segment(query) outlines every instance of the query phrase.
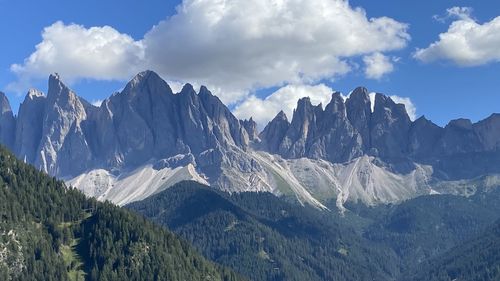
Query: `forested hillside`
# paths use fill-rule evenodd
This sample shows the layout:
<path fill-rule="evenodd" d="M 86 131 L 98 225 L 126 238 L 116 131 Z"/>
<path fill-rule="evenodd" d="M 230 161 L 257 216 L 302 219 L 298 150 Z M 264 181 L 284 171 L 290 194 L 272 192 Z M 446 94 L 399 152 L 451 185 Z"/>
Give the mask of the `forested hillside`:
<path fill-rule="evenodd" d="M 480 236 L 454 248 L 448 252 L 440 256 L 421 265 L 417 274 L 410 276 L 407 280 L 422 281 L 464 281 L 468 280 L 483 281 L 500 280 L 500 221 L 497 221 L 494 225 L 489 228 Z"/>
<path fill-rule="evenodd" d="M 386 260 L 391 260 L 390 265 L 395 263 L 396 256 L 391 252 L 369 245 L 348 226 L 339 224 L 339 219 L 330 218 L 333 213 L 322 213 L 311 207 L 303 207 L 286 202 L 269 193 L 244 193 L 231 195 L 217 192 L 195 182 L 183 182 L 163 192 L 140 202 L 132 203 L 128 207 L 150 218 L 156 222 L 164 224 L 192 243 L 207 257 L 217 262 L 228 266 L 254 280 L 388 280 L 396 268 L 385 268 Z"/>
<path fill-rule="evenodd" d="M 0 280 L 169 280 L 241 280 L 235 274 L 208 261 L 199 255 L 186 243 L 180 240 L 172 233 L 155 225 L 132 213 L 108 203 L 100 203 L 86 198 L 78 191 L 68 188 L 61 182 L 38 171 L 32 167 L 18 160 L 4 148 L 0 149 Z"/>
<path fill-rule="evenodd" d="M 255 280 L 401 280 L 410 274 L 417 278 L 414 272 L 458 246 L 484 232 L 500 215 L 500 191 L 494 190 L 487 193 L 479 193 L 468 198 L 448 195 L 421 197 L 395 205 L 367 207 L 362 204 L 351 204 L 344 215 L 339 214 L 332 203 L 332 211 L 323 211 L 289 202 L 267 193 L 252 193 L 228 194 L 215 191 L 195 182 L 184 182 L 140 202 L 132 203 L 128 207 L 171 229 L 192 243 L 208 258 L 225 265 Z"/>

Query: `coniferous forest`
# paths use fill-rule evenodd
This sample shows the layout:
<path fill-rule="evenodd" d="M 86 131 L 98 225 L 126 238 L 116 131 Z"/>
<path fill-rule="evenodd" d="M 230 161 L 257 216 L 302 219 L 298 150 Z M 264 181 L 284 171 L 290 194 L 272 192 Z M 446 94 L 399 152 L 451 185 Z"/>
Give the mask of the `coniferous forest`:
<path fill-rule="evenodd" d="M 266 193 L 225 194 L 194 182 L 183 182 L 145 200 L 128 205 L 130 211 L 107 202 L 102 203 L 86 197 L 78 191 L 18 160 L 6 149 L 0 148 L 0 280 L 243 280 L 245 276 L 253 280 L 497 280 L 500 276 L 500 207 L 497 203 L 500 199 L 500 192 L 495 190 L 474 195 L 467 198 L 448 195 L 419 197 L 397 205 L 370 207 L 359 204 L 349 204 L 346 213 L 340 214 L 331 202 L 330 210 L 323 211 Z"/>
<path fill-rule="evenodd" d="M 159 223 L 167 226 L 190 242 L 208 258 L 229 267 L 253 280 L 460 280 L 497 280 L 499 276 L 500 256 L 500 235 L 498 225 L 493 223 L 500 217 L 500 192 L 479 193 L 468 198 L 446 195 L 421 197 L 395 205 L 368 207 L 362 204 L 350 204 L 346 213 L 340 215 L 332 201 L 329 211 L 322 211 L 279 198 L 267 193 L 253 193 L 229 194 L 215 191 L 195 182 L 184 182 L 142 201 L 130 204 L 128 207 Z"/>
<path fill-rule="evenodd" d="M 157 226 L 141 217 L 109 203 L 102 203 L 87 198 L 77 190 L 65 187 L 64 183 L 42 173 L 18 160 L 4 148 L 0 149 L 0 280 L 41 280 L 164 280 L 242 280 L 231 271 L 208 261 L 195 252 L 193 248 L 170 232 Z"/>

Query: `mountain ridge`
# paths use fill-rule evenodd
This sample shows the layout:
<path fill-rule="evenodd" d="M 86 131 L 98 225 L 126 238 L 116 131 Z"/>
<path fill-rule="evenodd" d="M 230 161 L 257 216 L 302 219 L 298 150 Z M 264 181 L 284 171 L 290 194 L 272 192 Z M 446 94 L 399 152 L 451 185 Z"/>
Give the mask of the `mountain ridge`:
<path fill-rule="evenodd" d="M 446 127 L 440 127 L 423 117 L 411 122 L 403 104 L 398 104 L 384 94 L 376 94 L 373 105 L 366 88 L 357 87 L 346 100 L 337 92 L 332 93 L 332 100 L 326 105 L 313 106 L 307 97 L 300 99 L 290 121 L 282 111 L 259 134 L 254 119 L 238 120 L 225 105 L 203 85 L 197 93 L 191 84 L 186 84 L 179 93 L 173 93 L 169 85 L 154 72 L 146 70 L 136 75 L 123 89 L 103 101 L 100 106 L 91 105 L 65 85 L 57 74 L 49 76 L 49 90 L 46 96 L 35 90 L 30 90 L 20 107 L 18 116 L 14 116 L 5 95 L 1 96 L 0 141 L 12 149 L 19 158 L 82 189 L 87 195 L 124 204 L 158 192 L 180 180 L 194 179 L 227 192 L 263 191 L 296 197 L 300 202 L 323 208 L 326 199 L 337 197 L 339 209 L 348 200 L 361 201 L 369 205 L 398 202 L 420 195 L 435 193 L 468 194 L 460 186 L 465 182 L 475 182 L 478 191 L 500 183 L 500 151 L 500 114 L 495 114 L 475 124 L 466 119 L 452 120 Z M 125 175 L 137 179 L 148 173 L 163 174 L 160 180 L 139 190 L 129 189 L 130 194 L 122 194 L 116 187 L 127 183 Z M 190 166 L 179 175 L 176 169 Z M 313 171 L 318 177 L 314 178 L 306 169 Z"/>

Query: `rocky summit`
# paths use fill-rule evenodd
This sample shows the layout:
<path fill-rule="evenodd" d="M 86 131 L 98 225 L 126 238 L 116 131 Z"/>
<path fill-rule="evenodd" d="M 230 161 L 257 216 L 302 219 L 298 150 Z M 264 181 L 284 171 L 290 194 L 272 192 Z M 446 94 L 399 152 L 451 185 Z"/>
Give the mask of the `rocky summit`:
<path fill-rule="evenodd" d="M 1 93 L 0 141 L 21 159 L 52 175 L 59 177 L 82 190 L 88 195 L 122 204 L 146 198 L 182 180 L 195 180 L 227 192 L 266 191 L 282 196 L 291 196 L 320 208 L 329 200 L 335 200 L 341 210 L 345 201 L 359 201 L 369 205 L 398 202 L 424 194 L 443 193 L 466 195 L 490 188 L 500 183 L 500 115 L 495 114 L 475 124 L 466 119 L 453 120 L 443 128 L 422 117 L 414 121 L 410 120 L 404 105 L 396 103 L 388 96 L 377 94 L 372 105 L 367 88 L 357 87 L 345 101 L 339 92 L 332 93 L 331 101 L 326 105 L 313 105 L 307 96 L 299 100 L 290 120 L 282 111 L 259 134 L 254 119 L 238 120 L 224 104 L 204 86 L 197 91 L 187 83 L 179 93 L 173 93 L 168 84 L 152 71 L 144 71 L 135 76 L 121 92 L 112 95 L 96 107 L 77 95 L 63 83 L 57 74 L 50 76 L 47 96 L 36 90 L 29 91 L 19 109 L 18 115 L 14 116 L 6 96 Z"/>

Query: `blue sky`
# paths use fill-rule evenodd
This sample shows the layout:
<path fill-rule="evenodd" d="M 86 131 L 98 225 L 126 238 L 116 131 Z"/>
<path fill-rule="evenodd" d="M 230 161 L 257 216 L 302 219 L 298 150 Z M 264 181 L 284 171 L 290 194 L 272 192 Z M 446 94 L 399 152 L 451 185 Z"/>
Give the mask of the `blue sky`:
<path fill-rule="evenodd" d="M 337 15 L 334 0 L 321 0 L 325 10 L 346 19 L 322 24 L 315 10 L 300 1 L 293 1 L 306 16 L 296 23 L 285 18 L 273 19 L 274 14 L 267 14 L 263 4 L 259 6 L 246 3 L 243 8 L 248 14 L 240 14 L 226 7 L 222 10 L 212 9 L 217 0 L 185 0 L 184 12 L 174 20 L 168 18 L 179 12 L 174 9 L 181 2 L 169 1 L 27 1 L 23 0 L 13 1 L 0 0 L 0 34 L 3 38 L 0 59 L 0 90 L 6 92 L 15 111 L 30 86 L 46 91 L 46 76 L 56 70 L 79 95 L 90 101 L 101 100 L 122 87 L 139 69 L 152 68 L 177 88 L 179 83 L 207 84 L 242 117 L 261 113 L 261 123 L 292 99 L 303 94 L 317 96 L 317 101 L 325 101 L 331 88 L 346 94 L 356 86 L 363 85 L 371 91 L 410 98 L 419 116 L 423 115 L 443 126 L 451 119 L 463 117 L 477 121 L 495 112 L 500 112 L 500 19 L 497 27 L 495 20 L 500 14 L 500 3 L 493 1 L 411 1 L 389 0 L 353 0 Z M 110 34 L 118 37 L 109 48 L 118 48 L 121 55 L 111 59 L 110 65 L 101 63 L 102 57 L 95 58 L 98 63 L 88 65 L 67 55 L 59 63 L 40 59 L 27 64 L 23 61 L 38 50 L 34 47 L 43 41 L 42 34 L 47 27 L 53 27 L 46 34 L 51 44 L 64 44 L 65 39 L 77 38 L 93 27 L 106 36 Z M 447 38 L 434 48 L 428 46 L 439 39 L 439 34 L 448 33 L 452 39 L 463 35 L 464 39 L 482 43 L 468 46 Z M 335 35 L 349 29 L 360 30 L 353 43 L 345 43 Z M 276 15 L 282 15 L 283 10 L 295 16 L 297 12 L 292 4 L 281 5 Z M 388 17 L 393 21 L 375 28 L 370 19 Z M 361 18 L 355 7 L 362 7 L 366 12 L 366 23 Z M 217 17 L 217 27 L 210 29 L 203 26 Z M 474 33 L 459 33 L 469 25 L 478 30 Z M 376 58 L 373 70 L 369 74 L 367 60 Z M 293 35 L 281 36 L 290 26 L 295 29 Z M 416 49 L 427 49 L 419 56 L 415 58 Z M 269 26 L 269 30 L 259 30 L 258 26 Z M 453 23 L 458 31 L 448 31 Z M 73 49 L 86 44 L 78 41 Z M 470 9 L 449 9 L 453 7 L 470 7 Z M 311 24 L 301 32 L 303 23 Z M 63 63 L 68 69 L 58 70 Z M 107 25 L 113 30 L 99 29 Z M 264 98 L 277 91 L 273 98 Z M 16 72 L 13 63 L 20 66 Z M 242 0 L 229 0 L 237 4 Z"/>

